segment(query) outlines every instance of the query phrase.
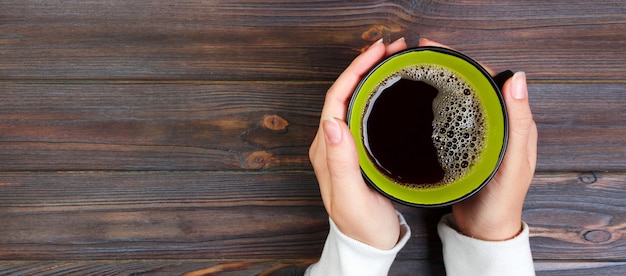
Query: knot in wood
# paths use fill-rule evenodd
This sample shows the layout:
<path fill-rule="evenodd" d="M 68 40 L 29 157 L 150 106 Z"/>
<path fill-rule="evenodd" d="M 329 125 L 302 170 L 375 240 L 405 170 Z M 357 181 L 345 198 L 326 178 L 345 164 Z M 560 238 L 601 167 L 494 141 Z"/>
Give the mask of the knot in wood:
<path fill-rule="evenodd" d="M 587 184 L 592 184 L 596 182 L 597 181 L 597 177 L 595 173 L 593 172 L 589 172 L 587 173 L 583 173 L 579 175 L 579 180 L 584 183 Z"/>
<path fill-rule="evenodd" d="M 272 154 L 266 151 L 257 151 L 251 153 L 245 157 L 243 167 L 249 169 L 256 169 L 254 170 L 263 169 L 267 169 L 274 166 L 276 162 Z"/>
<path fill-rule="evenodd" d="M 273 131 L 280 131 L 278 132 L 286 131 L 289 124 L 287 120 L 277 115 L 265 115 L 262 122 L 262 126 Z"/>
<path fill-rule="evenodd" d="M 363 40 L 372 42 L 385 37 L 390 37 L 391 31 L 389 28 L 383 25 L 374 25 L 369 28 L 369 29 L 362 33 L 361 37 Z"/>
<path fill-rule="evenodd" d="M 601 243 L 609 241 L 612 237 L 611 233 L 609 231 L 603 230 L 592 230 L 585 232 L 583 235 L 584 239 L 590 242 L 597 243 Z"/>

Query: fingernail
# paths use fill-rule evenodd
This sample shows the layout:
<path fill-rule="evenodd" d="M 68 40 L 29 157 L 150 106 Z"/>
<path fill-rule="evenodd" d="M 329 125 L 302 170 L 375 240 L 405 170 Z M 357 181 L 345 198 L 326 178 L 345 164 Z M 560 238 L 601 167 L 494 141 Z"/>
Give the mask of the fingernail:
<path fill-rule="evenodd" d="M 398 42 L 405 41 L 405 37 L 401 37 L 399 38 L 392 43 L 392 44 Z"/>
<path fill-rule="evenodd" d="M 376 46 L 383 43 L 383 38 L 380 39 L 373 43 L 369 46 L 364 47 L 364 51 L 363 49 L 362 52 L 365 52 L 370 50 Z"/>
<path fill-rule="evenodd" d="M 324 133 L 326 139 L 328 143 L 332 144 L 336 144 L 340 142 L 341 142 L 342 136 L 341 130 L 339 125 L 335 118 L 333 117 L 323 117 L 322 120 L 322 126 Z"/>
<path fill-rule="evenodd" d="M 512 78 L 512 90 L 511 92 L 514 99 L 521 100 L 527 98 L 527 92 L 526 77 L 525 73 L 520 71 L 515 73 Z"/>
<path fill-rule="evenodd" d="M 420 37 L 419 42 L 420 45 L 426 43 L 430 41 L 430 40 L 425 38 L 421 38 Z"/>

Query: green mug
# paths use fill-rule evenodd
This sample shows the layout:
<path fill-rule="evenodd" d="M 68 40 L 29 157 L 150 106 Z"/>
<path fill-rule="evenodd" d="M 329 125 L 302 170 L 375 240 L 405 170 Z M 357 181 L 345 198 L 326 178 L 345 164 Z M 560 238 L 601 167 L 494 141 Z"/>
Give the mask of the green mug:
<path fill-rule="evenodd" d="M 355 139 L 361 170 L 365 180 L 374 188 L 391 199 L 410 206 L 429 207 L 447 206 L 468 198 L 488 183 L 497 171 L 505 153 L 508 135 L 508 124 L 506 107 L 501 92 L 502 85 L 513 73 L 507 70 L 493 77 L 477 62 L 456 51 L 439 47 L 416 47 L 399 52 L 388 57 L 372 68 L 360 82 L 355 90 L 348 107 L 347 122 Z"/>

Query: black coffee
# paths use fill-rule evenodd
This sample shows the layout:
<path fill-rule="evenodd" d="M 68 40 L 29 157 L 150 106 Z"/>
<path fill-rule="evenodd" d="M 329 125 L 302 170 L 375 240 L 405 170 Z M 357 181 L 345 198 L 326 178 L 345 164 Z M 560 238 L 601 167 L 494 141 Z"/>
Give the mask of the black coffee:
<path fill-rule="evenodd" d="M 415 81 L 407 79 L 400 79 L 399 81 L 387 88 L 374 102 L 366 122 L 367 126 L 364 136 L 370 156 L 380 171 L 392 178 L 404 183 L 415 183 L 434 184 L 443 181 L 445 173 L 438 161 L 437 152 L 431 138 L 433 117 L 432 102 L 439 92 L 436 88 L 422 81 Z"/>
<path fill-rule="evenodd" d="M 446 68 L 428 65 L 408 67 L 388 77 L 377 87 L 368 102 L 363 121 L 363 141 L 371 161 L 375 164 L 379 171 L 400 184 L 415 188 L 426 188 L 450 183 L 462 177 L 479 158 L 483 145 L 485 126 L 481 106 L 471 86 L 454 72 Z"/>

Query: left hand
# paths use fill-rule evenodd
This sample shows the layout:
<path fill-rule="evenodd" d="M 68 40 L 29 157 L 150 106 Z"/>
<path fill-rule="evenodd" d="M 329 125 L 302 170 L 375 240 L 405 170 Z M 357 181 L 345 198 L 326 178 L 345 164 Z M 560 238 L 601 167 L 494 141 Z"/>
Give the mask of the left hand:
<path fill-rule="evenodd" d="M 354 239 L 374 247 L 385 250 L 393 248 L 399 240 L 400 234 L 399 220 L 394 207 L 389 200 L 366 184 L 361 174 L 356 147 L 354 139 L 345 122 L 348 102 L 358 83 L 367 71 L 386 56 L 406 48 L 405 39 L 400 39 L 386 46 L 380 41 L 375 43 L 353 61 L 350 65 L 339 77 L 327 93 L 322 113 L 322 119 L 317 133 L 309 151 L 309 156 L 318 180 L 322 197 L 326 210 L 341 232 Z"/>

